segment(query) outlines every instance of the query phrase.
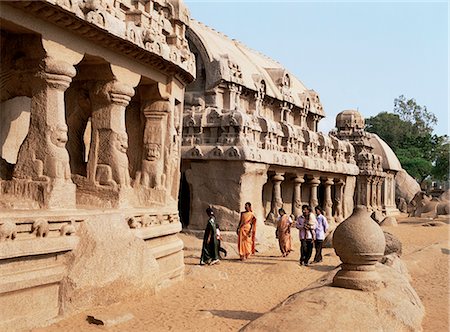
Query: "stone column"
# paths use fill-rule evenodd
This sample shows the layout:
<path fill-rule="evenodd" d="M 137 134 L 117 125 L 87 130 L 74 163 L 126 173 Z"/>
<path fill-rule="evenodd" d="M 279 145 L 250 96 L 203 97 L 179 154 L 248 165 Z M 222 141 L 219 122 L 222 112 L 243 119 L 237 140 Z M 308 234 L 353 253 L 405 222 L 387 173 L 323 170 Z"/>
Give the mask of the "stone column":
<path fill-rule="evenodd" d="M 320 178 L 318 177 L 313 177 L 315 176 L 311 177 L 309 181 L 310 187 L 310 196 L 309 203 L 312 208 L 316 207 L 318 204 L 318 193 L 317 189 L 320 183 Z"/>
<path fill-rule="evenodd" d="M 377 181 L 377 208 L 381 210 L 383 206 L 382 197 L 383 182 L 389 180 L 386 178 L 379 177 Z M 390 201 L 389 203 L 391 203 Z"/>
<path fill-rule="evenodd" d="M 343 213 L 343 189 L 345 182 L 341 179 L 335 179 L 335 198 L 336 206 L 335 215 L 335 219 L 337 222 L 341 222 L 344 218 Z"/>
<path fill-rule="evenodd" d="M 301 109 L 300 112 L 300 128 L 304 128 L 303 129 L 307 128 L 306 120 L 308 111 L 304 109 Z"/>
<path fill-rule="evenodd" d="M 272 196 L 271 210 L 275 217 L 276 216 L 278 215 L 278 209 L 282 207 L 283 203 L 281 191 L 281 182 L 284 181 L 284 173 L 276 173 L 272 178 L 273 185 Z"/>
<path fill-rule="evenodd" d="M 377 204 L 377 191 L 378 187 L 377 185 L 378 181 L 378 177 L 375 177 L 371 178 L 371 186 L 370 190 L 371 190 L 370 204 L 374 210 L 378 209 Z"/>
<path fill-rule="evenodd" d="M 65 147 L 67 140 L 67 127 L 65 119 L 65 109 L 64 94 L 76 72 L 74 65 L 82 59 L 82 55 L 72 51 L 56 43 L 42 40 L 42 45 L 46 54 L 39 65 L 39 70 L 34 78 L 31 102 L 30 124 L 28 133 L 20 148 L 13 175 L 14 179 L 20 179 L 36 181 L 45 188 L 42 195 L 35 193 L 43 202 L 43 207 L 52 208 L 75 208 L 75 186 L 72 181 L 68 153 Z"/>
<path fill-rule="evenodd" d="M 370 207 L 371 194 L 370 189 L 371 191 L 371 181 L 370 177 L 364 176 L 359 176 L 357 179 L 357 185 L 358 191 L 357 195 L 358 199 L 357 201 L 357 205 L 363 205 L 367 207 Z"/>
<path fill-rule="evenodd" d="M 127 200 L 127 195 L 122 193 L 127 192 L 130 187 L 130 183 L 129 166 L 127 152 L 128 146 L 128 137 L 126 132 L 125 119 L 125 111 L 134 93 L 134 88 L 139 83 L 140 75 L 118 66 L 112 64 L 108 65 L 112 76 L 102 80 L 102 76 L 94 85 L 90 92 L 90 96 L 92 107 L 92 135 L 87 168 L 87 177 L 90 183 L 94 184 L 98 187 L 108 188 L 119 194 L 118 198 L 119 202 Z"/>
<path fill-rule="evenodd" d="M 325 215 L 329 221 L 332 217 L 332 206 L 331 191 L 331 187 L 334 183 L 333 179 L 331 178 L 325 178 L 324 184 L 325 188 L 324 197 L 324 205 Z"/>
<path fill-rule="evenodd" d="M 293 198 L 292 210 L 292 214 L 297 218 L 302 212 L 301 208 L 302 204 L 301 187 L 303 182 L 304 184 L 305 180 L 303 174 L 299 174 L 293 179 L 294 183 Z"/>
<path fill-rule="evenodd" d="M 128 138 L 125 126 L 125 110 L 131 98 L 134 94 L 134 88 L 115 79 L 107 81 L 98 81 L 91 92 L 92 112 L 92 136 L 87 169 L 87 178 L 93 184 L 100 186 L 107 186 L 119 191 L 124 188 L 130 187 L 130 177 L 129 173 L 127 152 L 128 146 Z"/>

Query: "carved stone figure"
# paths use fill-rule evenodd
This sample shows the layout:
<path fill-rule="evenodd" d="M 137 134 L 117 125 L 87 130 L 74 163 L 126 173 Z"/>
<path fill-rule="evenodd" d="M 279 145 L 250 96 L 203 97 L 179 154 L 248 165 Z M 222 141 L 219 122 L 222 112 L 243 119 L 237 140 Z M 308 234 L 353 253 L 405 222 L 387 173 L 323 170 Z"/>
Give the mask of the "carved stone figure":
<path fill-rule="evenodd" d="M 71 172 L 70 174 L 69 156 L 65 146 L 67 139 L 67 128 L 64 124 L 55 126 L 49 127 L 45 134 L 44 148 L 34 149 L 30 147 L 31 142 L 26 140 L 22 145 L 19 152 L 20 158 L 28 158 L 28 162 L 21 163 L 14 169 L 14 177 L 22 178 L 25 177 L 29 177 L 33 180 L 40 181 L 50 181 L 50 179 L 66 180 L 70 180 Z M 33 163 L 31 167 L 27 167 L 29 162 Z M 35 144 L 42 144 L 42 142 L 37 142 L 36 140 Z M 31 156 L 24 152 L 28 150 Z"/>
<path fill-rule="evenodd" d="M 10 240 L 14 240 L 16 238 L 17 234 L 17 228 L 16 224 L 10 221 L 4 221 L 0 226 L 0 241 Z"/>
<path fill-rule="evenodd" d="M 149 142 L 144 144 L 144 158 L 142 161 L 141 170 L 137 172 L 136 178 L 136 182 L 145 187 L 152 188 L 161 188 L 164 182 L 163 164 L 158 161 L 161 157 L 161 145 L 154 143 Z"/>
<path fill-rule="evenodd" d="M 141 223 L 138 222 L 135 217 L 130 217 L 127 222 L 129 227 L 132 229 L 140 228 L 141 227 Z"/>
<path fill-rule="evenodd" d="M 434 218 L 440 215 L 446 215 L 450 214 L 450 207 L 448 201 L 443 201 L 432 199 L 432 197 L 427 195 L 422 191 L 416 194 L 410 203 L 409 208 L 410 212 L 410 216 L 421 217 L 425 216 Z"/>
<path fill-rule="evenodd" d="M 117 133 L 111 130 L 101 129 L 103 130 L 99 130 L 100 141 L 104 146 L 100 146 L 96 174 L 96 181 L 101 185 L 105 185 L 115 187 L 118 185 L 126 187 L 130 187 L 130 179 L 128 165 L 128 158 L 126 153 L 128 146 L 128 138 L 126 132 Z"/>
<path fill-rule="evenodd" d="M 33 224 L 31 229 L 31 233 L 36 235 L 36 237 L 45 237 L 48 235 L 49 231 L 49 224 L 47 220 L 42 218 L 38 218 Z"/>
<path fill-rule="evenodd" d="M 63 236 L 69 236 L 76 233 L 75 220 L 72 219 L 69 224 L 65 224 L 61 227 L 60 231 L 60 235 Z"/>

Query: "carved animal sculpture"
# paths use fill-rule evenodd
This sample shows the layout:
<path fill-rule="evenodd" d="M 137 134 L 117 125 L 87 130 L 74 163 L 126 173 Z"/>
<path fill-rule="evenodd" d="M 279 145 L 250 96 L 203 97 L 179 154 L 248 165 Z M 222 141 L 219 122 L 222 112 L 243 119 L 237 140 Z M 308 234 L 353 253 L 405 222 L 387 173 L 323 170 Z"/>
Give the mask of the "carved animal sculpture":
<path fill-rule="evenodd" d="M 146 227 L 150 226 L 151 222 L 152 221 L 150 216 L 146 215 L 142 216 L 142 218 L 141 223 L 142 227 Z"/>
<path fill-rule="evenodd" d="M 21 146 L 19 151 L 18 158 L 14 172 L 14 177 L 19 178 L 26 178 L 38 181 L 48 181 L 52 179 L 70 180 L 71 176 L 68 153 L 65 147 L 67 140 L 67 126 L 62 124 L 50 127 L 45 129 L 45 137 L 37 134 L 29 134 Z"/>
<path fill-rule="evenodd" d="M 141 227 L 141 223 L 137 221 L 135 217 L 130 217 L 128 220 L 128 224 L 130 228 L 134 229 L 139 228 Z"/>
<path fill-rule="evenodd" d="M 49 226 L 48 221 L 42 218 L 38 218 L 33 224 L 31 229 L 31 233 L 36 235 L 38 237 L 45 237 L 48 235 L 49 231 Z"/>
<path fill-rule="evenodd" d="M 110 130 L 101 130 L 99 133 L 100 146 L 105 148 L 100 148 L 96 173 L 96 181 L 101 185 L 107 185 L 115 187 L 117 184 L 125 187 L 130 187 L 130 181 L 127 152 L 128 144 L 128 138 L 126 133 L 117 133 Z"/>
<path fill-rule="evenodd" d="M 410 211 L 411 209 L 410 215 L 417 217 L 429 217 L 434 218 L 440 215 L 446 215 L 450 214 L 450 207 L 448 201 L 443 201 L 435 200 L 425 194 L 425 192 L 421 191 L 416 194 L 410 204 Z"/>
<path fill-rule="evenodd" d="M 10 221 L 5 221 L 1 224 L 0 225 L 0 241 L 10 240 L 14 240 L 16 238 L 17 234 L 17 228 L 16 224 Z"/>
<path fill-rule="evenodd" d="M 63 236 L 69 236 L 73 234 L 75 234 L 76 230 L 75 224 L 75 220 L 71 220 L 69 224 L 65 224 L 61 227 L 60 231 L 60 235 Z"/>
<path fill-rule="evenodd" d="M 161 160 L 161 145 L 154 143 L 146 143 L 144 146 L 144 159 L 142 160 L 141 169 L 136 175 L 136 181 L 141 185 L 148 188 L 156 188 L 160 189 L 164 185 L 165 177 L 163 173 L 164 165 Z"/>

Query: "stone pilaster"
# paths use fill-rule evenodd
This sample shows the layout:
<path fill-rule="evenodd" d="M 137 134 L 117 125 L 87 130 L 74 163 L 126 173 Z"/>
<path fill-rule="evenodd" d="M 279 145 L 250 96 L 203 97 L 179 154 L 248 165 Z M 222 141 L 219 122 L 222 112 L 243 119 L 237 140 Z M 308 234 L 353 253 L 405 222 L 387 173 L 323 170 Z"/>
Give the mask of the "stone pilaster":
<path fill-rule="evenodd" d="M 335 204 L 336 202 L 335 209 L 335 220 L 340 223 L 343 219 L 343 189 L 345 182 L 344 180 L 340 179 L 335 179 Z"/>
<path fill-rule="evenodd" d="M 314 177 L 314 176 L 309 179 L 310 191 L 310 196 L 309 203 L 312 208 L 313 208 L 318 205 L 318 187 L 320 183 L 320 178 L 318 177 Z"/>
<path fill-rule="evenodd" d="M 87 169 L 87 177 L 89 182 L 97 185 L 110 187 L 117 191 L 130 187 L 130 179 L 127 154 L 128 144 L 128 138 L 125 126 L 125 111 L 131 98 L 134 94 L 134 88 L 115 79 L 107 81 L 98 81 L 91 92 L 92 112 L 92 136 Z"/>
<path fill-rule="evenodd" d="M 46 55 L 41 61 L 39 68 L 33 80 L 29 131 L 26 138 L 20 148 L 13 176 L 17 181 L 30 180 L 44 187 L 42 195 L 35 193 L 39 198 L 42 207 L 53 208 L 75 208 L 75 186 L 72 181 L 68 153 L 65 147 L 67 140 L 67 127 L 65 119 L 65 109 L 64 94 L 76 72 L 73 65 L 82 59 L 82 55 L 68 50 L 62 51 L 61 45 L 43 40 L 42 44 Z"/>
<path fill-rule="evenodd" d="M 334 183 L 334 182 L 332 178 L 325 178 L 323 183 L 325 188 L 324 195 L 324 205 L 325 215 L 330 221 L 332 217 L 332 205 L 333 205 L 331 197 L 331 187 Z"/>
<path fill-rule="evenodd" d="M 283 203 L 281 191 L 281 182 L 284 181 L 284 173 L 276 173 L 272 178 L 273 185 L 272 196 L 272 201 L 271 208 L 272 214 L 273 212 L 275 216 L 278 214 L 278 209 L 282 207 Z"/>
<path fill-rule="evenodd" d="M 302 198 L 301 193 L 302 195 L 301 187 L 304 182 L 305 182 L 304 175 L 298 175 L 293 179 L 294 185 L 293 195 L 292 214 L 297 218 L 302 212 L 301 208 L 302 204 Z"/>

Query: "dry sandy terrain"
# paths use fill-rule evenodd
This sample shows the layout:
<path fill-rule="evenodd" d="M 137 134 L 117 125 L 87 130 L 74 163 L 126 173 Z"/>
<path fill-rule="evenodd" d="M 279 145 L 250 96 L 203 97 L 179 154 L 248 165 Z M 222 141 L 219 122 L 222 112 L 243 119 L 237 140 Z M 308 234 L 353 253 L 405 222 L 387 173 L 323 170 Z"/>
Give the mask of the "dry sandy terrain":
<path fill-rule="evenodd" d="M 234 246 L 228 245 L 229 258 L 214 266 L 198 266 L 201 241 L 191 236 L 180 234 L 186 246 L 185 252 L 186 276 L 185 281 L 162 291 L 156 295 L 143 300 L 131 299 L 127 302 L 105 308 L 96 308 L 68 318 L 44 329 L 38 329 L 34 331 L 104 331 L 106 327 L 89 324 L 86 320 L 87 315 L 102 313 L 113 313 L 119 317 L 131 313 L 135 318 L 106 329 L 110 331 L 235 331 L 272 308 L 291 294 L 298 291 L 336 267 L 340 262 L 332 249 L 324 249 L 324 262 L 306 267 L 298 265 L 298 241 L 295 235 L 295 252 L 286 258 L 281 258 L 278 250 L 274 248 L 264 253 L 259 253 L 249 261 L 243 262 L 237 260 Z M 448 241 L 449 237 L 449 220 L 441 220 L 438 226 L 423 227 L 424 219 L 403 219 L 398 227 L 384 227 L 398 237 L 403 244 L 403 259 L 409 268 L 413 281 L 413 285 L 425 305 L 427 314 L 423 326 L 425 331 L 449 331 L 449 292 L 448 279 L 450 249 Z"/>

